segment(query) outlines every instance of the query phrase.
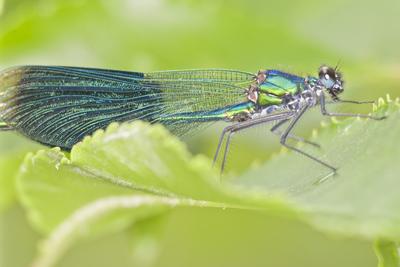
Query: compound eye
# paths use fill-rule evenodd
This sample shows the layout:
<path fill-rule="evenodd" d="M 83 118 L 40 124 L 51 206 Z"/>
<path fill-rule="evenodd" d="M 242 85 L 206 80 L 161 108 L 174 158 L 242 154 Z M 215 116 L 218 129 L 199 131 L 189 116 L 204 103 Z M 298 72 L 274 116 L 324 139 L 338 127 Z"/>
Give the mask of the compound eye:
<path fill-rule="evenodd" d="M 326 66 L 321 66 L 319 72 L 319 78 L 322 79 L 331 80 L 336 80 L 337 74 L 336 76 L 336 72 L 333 68 Z"/>

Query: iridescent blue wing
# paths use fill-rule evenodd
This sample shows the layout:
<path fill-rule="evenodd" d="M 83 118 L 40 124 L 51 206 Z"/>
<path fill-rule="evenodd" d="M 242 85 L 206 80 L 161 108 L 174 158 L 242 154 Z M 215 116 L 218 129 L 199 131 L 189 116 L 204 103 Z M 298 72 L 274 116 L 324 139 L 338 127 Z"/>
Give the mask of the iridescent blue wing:
<path fill-rule="evenodd" d="M 191 120 L 187 118 L 180 121 L 175 120 L 162 120 L 167 116 L 174 114 L 207 112 L 245 101 L 244 91 L 254 79 L 254 74 L 238 71 L 213 69 L 205 70 L 171 71 L 149 73 L 131 72 L 89 68 L 46 66 L 25 66 L 9 69 L 0 74 L 0 121 L 36 141 L 52 146 L 58 146 L 68 150 L 84 137 L 98 129 L 104 128 L 113 121 L 121 122 L 139 119 L 148 121 L 152 123 L 159 122 L 164 124 L 177 134 L 184 134 L 189 128 L 193 130 L 200 125 L 201 120 Z"/>

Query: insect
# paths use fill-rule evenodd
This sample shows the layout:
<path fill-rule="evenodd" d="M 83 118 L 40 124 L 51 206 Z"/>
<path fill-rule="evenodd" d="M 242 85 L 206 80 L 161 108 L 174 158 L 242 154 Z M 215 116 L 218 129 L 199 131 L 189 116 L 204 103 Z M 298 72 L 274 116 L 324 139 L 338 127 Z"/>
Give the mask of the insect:
<path fill-rule="evenodd" d="M 232 135 L 245 129 L 270 122 L 276 122 L 271 131 L 280 135 L 280 143 L 289 149 L 295 151 L 328 168 L 335 174 L 336 168 L 312 155 L 294 146 L 288 144 L 287 140 L 291 139 L 317 146 L 317 144 L 293 135 L 292 130 L 309 108 L 319 105 L 322 114 L 328 116 L 365 117 L 376 120 L 385 118 L 361 114 L 333 113 L 327 110 L 327 96 L 334 102 L 341 102 L 357 104 L 370 103 L 372 101 L 347 101 L 339 99 L 339 94 L 343 92 L 343 79 L 338 69 L 323 65 L 319 68 L 318 77 L 309 76 L 303 77 L 276 70 L 263 70 L 256 74 L 234 70 L 214 69 L 168 71 L 145 73 L 89 68 L 53 66 L 21 66 L 8 69 L 0 73 L 0 130 L 15 130 L 36 141 L 49 146 L 57 146 L 68 151 L 85 136 L 105 127 L 112 122 L 139 120 L 164 124 L 173 134 L 182 135 L 216 121 L 224 121 L 230 123 L 222 132 L 214 158 L 214 164 L 217 159 L 226 138 L 221 168 L 223 172 Z M 278 130 L 286 124 L 286 129 Z"/>

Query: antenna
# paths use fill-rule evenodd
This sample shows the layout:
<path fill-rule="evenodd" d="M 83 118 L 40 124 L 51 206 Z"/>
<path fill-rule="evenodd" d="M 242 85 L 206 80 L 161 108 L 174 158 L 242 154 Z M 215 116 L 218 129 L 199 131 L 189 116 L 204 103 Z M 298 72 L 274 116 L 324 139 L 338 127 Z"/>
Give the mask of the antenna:
<path fill-rule="evenodd" d="M 334 69 L 335 71 L 335 72 L 340 70 L 340 65 L 342 61 L 343 60 L 339 59 Z"/>

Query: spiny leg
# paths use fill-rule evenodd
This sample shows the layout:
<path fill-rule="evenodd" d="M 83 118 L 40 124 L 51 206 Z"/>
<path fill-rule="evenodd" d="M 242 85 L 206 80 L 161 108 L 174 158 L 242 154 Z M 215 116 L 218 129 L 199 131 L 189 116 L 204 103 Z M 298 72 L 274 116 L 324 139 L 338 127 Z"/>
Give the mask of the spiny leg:
<path fill-rule="evenodd" d="M 214 156 L 213 165 L 214 166 L 218 157 L 224 138 L 227 133 L 228 135 L 227 140 L 225 145 L 223 157 L 223 160 L 221 164 L 221 168 L 220 173 L 222 174 L 225 164 L 227 156 L 227 150 L 229 150 L 230 141 L 232 133 L 235 131 L 239 131 L 242 129 L 249 128 L 248 123 L 242 122 L 240 122 L 235 124 L 224 128 L 220 137 L 216 152 Z"/>
<path fill-rule="evenodd" d="M 376 102 L 374 101 L 367 101 L 369 100 L 365 101 L 350 100 L 346 100 L 338 99 L 335 101 L 338 103 L 344 103 L 359 104 L 372 104 Z"/>
<path fill-rule="evenodd" d="M 227 158 L 228 153 L 229 151 L 231 138 L 235 132 L 236 131 L 231 131 L 228 133 L 227 140 L 225 146 L 223 157 L 223 160 L 221 164 L 221 168 L 220 173 L 222 174 L 224 170 Z"/>
<path fill-rule="evenodd" d="M 321 148 L 321 146 L 317 143 L 310 141 L 292 134 L 289 134 L 288 137 L 299 142 L 301 142 L 309 144 L 314 146 L 318 148 Z M 282 131 L 280 131 L 277 129 L 290 120 L 288 119 L 284 120 L 279 121 L 277 124 L 275 124 L 270 130 L 271 132 L 278 135 L 282 135 Z"/>
<path fill-rule="evenodd" d="M 225 127 L 222 132 L 220 136 L 216 151 L 214 157 L 213 162 L 213 166 L 214 166 L 217 160 L 222 144 L 226 133 L 229 132 L 230 132 L 234 125 L 230 125 L 230 126 Z"/>
<path fill-rule="evenodd" d="M 328 112 L 326 109 L 326 105 L 325 98 L 324 94 L 321 94 L 320 97 L 320 103 L 321 113 L 326 116 L 330 116 L 347 117 L 356 117 L 369 118 L 375 120 L 381 120 L 386 118 L 386 116 L 384 116 L 378 117 L 365 114 L 349 113 L 338 113 Z M 347 103 L 354 103 L 357 101 L 348 102 L 347 100 Z M 361 103 L 363 102 L 358 102 Z"/>
<path fill-rule="evenodd" d="M 345 100 L 337 98 L 338 99 L 325 101 L 326 106 L 327 105 L 344 104 L 342 103 L 351 104 L 359 104 L 357 105 L 366 104 L 372 104 L 376 102 L 372 100 L 363 101 L 351 100 Z"/>
<path fill-rule="evenodd" d="M 237 123 L 233 125 L 224 128 L 220 138 L 216 153 L 214 157 L 214 165 L 218 157 L 222 143 L 226 134 L 228 134 L 228 136 L 224 151 L 223 160 L 221 166 L 221 173 L 222 173 L 225 165 L 230 144 L 232 134 L 248 128 L 250 128 L 260 124 L 267 123 L 273 121 L 277 121 L 283 120 L 289 118 L 293 116 L 293 111 L 285 112 L 270 115 L 260 118 Z"/>
<path fill-rule="evenodd" d="M 338 99 L 335 101 L 328 104 L 338 104 L 343 103 L 356 104 L 360 105 L 361 104 L 371 104 L 376 102 L 374 101 L 369 100 L 365 101 L 349 100 Z M 298 136 L 291 134 L 289 134 L 288 137 L 299 142 L 303 142 L 304 143 L 309 144 L 318 148 L 321 148 L 320 144 L 314 142 L 308 141 L 308 140 Z M 288 120 L 284 120 L 280 121 L 271 128 L 271 132 L 275 134 L 282 135 L 282 131 L 278 131 L 278 127 L 279 128 L 284 124 L 288 122 L 290 120 L 286 119 Z"/>
<path fill-rule="evenodd" d="M 289 135 L 291 131 L 292 131 L 299 120 L 304 114 L 308 109 L 308 106 L 305 106 L 290 122 L 289 126 L 285 129 L 281 136 L 280 143 L 284 146 L 291 150 L 293 150 L 301 154 L 330 169 L 334 175 L 336 173 L 337 169 L 329 164 L 305 152 L 297 148 L 286 143 Z"/>
<path fill-rule="evenodd" d="M 228 126 L 224 128 L 220 136 L 216 152 L 215 153 L 213 161 L 213 166 L 214 166 L 218 158 L 219 153 L 226 133 L 230 132 L 233 129 L 239 126 L 240 124 L 243 128 L 246 125 L 255 125 L 260 123 L 264 123 L 266 121 L 280 120 L 291 116 L 293 112 L 283 112 L 279 113 L 273 114 L 261 118 L 255 119 L 242 122 L 239 122 L 233 125 Z"/>
<path fill-rule="evenodd" d="M 258 121 L 256 122 L 244 124 L 245 123 L 239 123 L 232 126 L 230 130 L 227 134 L 227 139 L 225 145 L 223 157 L 221 165 L 221 168 L 220 173 L 222 174 L 224 170 L 230 146 L 232 136 L 237 132 L 247 129 L 260 124 L 267 123 L 264 121 Z"/>

